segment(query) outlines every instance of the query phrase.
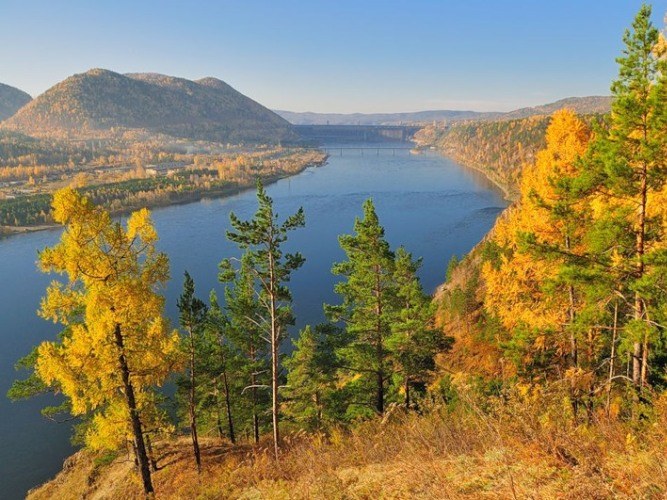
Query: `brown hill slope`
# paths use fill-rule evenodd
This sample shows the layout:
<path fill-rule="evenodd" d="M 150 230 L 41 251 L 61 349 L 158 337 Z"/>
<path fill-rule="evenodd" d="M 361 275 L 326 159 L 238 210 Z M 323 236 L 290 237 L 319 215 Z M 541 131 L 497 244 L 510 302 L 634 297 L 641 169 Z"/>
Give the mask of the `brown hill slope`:
<path fill-rule="evenodd" d="M 277 115 L 219 80 L 208 78 L 198 82 L 157 74 L 135 74 L 125 75 L 102 69 L 95 69 L 72 76 L 43 93 L 4 123 L 4 127 L 32 135 L 65 135 L 69 137 L 93 137 L 106 135 L 117 129 L 142 129 L 174 136 L 221 142 L 275 143 L 290 138 L 292 133 L 288 123 Z"/>
<path fill-rule="evenodd" d="M 12 116 L 22 107 L 32 100 L 30 95 L 16 88 L 0 83 L 0 122 Z"/>

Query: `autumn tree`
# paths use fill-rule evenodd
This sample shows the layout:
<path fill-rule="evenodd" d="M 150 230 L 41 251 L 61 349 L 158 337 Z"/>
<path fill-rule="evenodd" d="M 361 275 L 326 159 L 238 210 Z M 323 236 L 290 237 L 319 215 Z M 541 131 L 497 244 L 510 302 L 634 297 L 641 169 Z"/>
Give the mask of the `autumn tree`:
<path fill-rule="evenodd" d="M 266 193 L 260 181 L 257 181 L 257 189 L 258 209 L 253 218 L 247 221 L 240 220 L 234 213 L 230 213 L 230 220 L 233 230 L 227 232 L 228 239 L 236 244 L 246 253 L 249 264 L 249 269 L 257 285 L 256 296 L 262 308 L 262 322 L 255 320 L 256 325 L 261 328 L 263 337 L 270 344 L 271 376 L 272 421 L 275 458 L 278 458 L 280 438 L 279 426 L 280 414 L 280 401 L 279 390 L 281 374 L 280 357 L 280 347 L 287 333 L 286 327 L 294 322 L 291 306 L 291 293 L 286 285 L 292 273 L 303 265 L 304 259 L 300 253 L 284 253 L 282 246 L 287 240 L 288 233 L 305 225 L 305 216 L 302 208 L 280 223 L 273 207 L 273 201 Z M 232 281 L 239 270 L 234 267 L 232 259 L 224 259 L 220 265 L 222 281 Z"/>
<path fill-rule="evenodd" d="M 585 254 L 585 234 L 588 203 L 579 196 L 576 181 L 581 172 L 581 158 L 586 151 L 590 135 L 589 129 L 572 111 L 563 110 L 554 113 L 546 133 L 546 148 L 538 153 L 534 164 L 525 167 L 521 184 L 521 196 L 518 204 L 499 220 L 493 234 L 493 242 L 499 249 L 495 261 L 485 261 L 481 273 L 486 284 L 485 305 L 488 310 L 499 317 L 505 328 L 513 333 L 505 347 L 515 351 L 515 360 L 520 370 L 530 371 L 530 367 L 560 371 L 559 367 L 579 369 L 576 315 L 581 306 L 581 298 L 577 294 L 575 281 L 569 269 L 573 256 Z"/>
<path fill-rule="evenodd" d="M 156 250 L 157 234 L 146 209 L 131 214 L 125 226 L 113 220 L 109 214 L 72 189 L 63 189 L 53 196 L 53 219 L 66 227 L 58 244 L 39 252 L 39 265 L 44 272 L 55 272 L 66 275 L 67 283 L 52 282 L 41 304 L 39 315 L 65 326 L 60 341 L 42 343 L 37 350 L 36 373 L 46 386 L 55 386 L 67 397 L 73 415 L 93 415 L 90 433 L 101 433 L 111 420 L 121 416 L 130 428 L 145 493 L 153 492 L 149 460 L 144 434 L 146 422 L 142 420 L 154 403 L 151 388 L 162 384 L 175 367 L 179 350 L 178 334 L 171 331 L 163 314 L 164 300 L 158 291 L 168 278 L 168 258 Z"/>

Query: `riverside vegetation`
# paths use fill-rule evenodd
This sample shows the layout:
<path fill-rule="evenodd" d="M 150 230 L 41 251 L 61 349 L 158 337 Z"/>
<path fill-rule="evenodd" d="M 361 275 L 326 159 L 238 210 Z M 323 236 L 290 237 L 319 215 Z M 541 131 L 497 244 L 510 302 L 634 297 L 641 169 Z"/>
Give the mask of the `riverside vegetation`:
<path fill-rule="evenodd" d="M 156 493 L 159 497 L 386 498 L 480 497 L 663 498 L 667 493 L 664 443 L 667 436 L 666 349 L 667 203 L 667 43 L 650 21 L 651 9 L 643 6 L 625 36 L 618 79 L 612 84 L 612 114 L 600 120 L 583 120 L 566 109 L 545 120 L 544 146 L 520 173 L 517 201 L 500 219 L 489 237 L 461 262 L 454 260 L 447 270 L 448 280 L 433 301 L 423 292 L 416 274 L 420 263 L 405 248 L 390 249 L 371 199 L 350 233 L 339 238 L 346 258 L 333 266 L 338 302 L 324 306 L 329 322 L 303 328 L 289 357 L 284 355 L 287 327 L 294 323 L 288 279 L 304 263 L 301 254 L 283 252 L 289 234 L 306 223 L 303 210 L 280 220 L 261 184 L 257 185 L 258 210 L 249 221 L 231 215 L 232 231 L 227 235 L 243 252 L 238 260 L 223 257 L 218 274 L 225 287 L 224 304 L 212 293 L 207 303 L 198 298 L 194 281 L 187 275 L 179 304 L 181 335 L 166 323 L 158 285 L 167 279 L 167 256 L 154 250 L 157 237 L 146 209 L 134 213 L 123 227 L 82 193 L 70 188 L 55 193 L 53 219 L 67 227 L 59 244 L 40 253 L 41 268 L 66 274 L 66 283 L 50 285 L 39 314 L 64 326 L 59 340 L 44 343 L 20 363 L 33 374 L 13 387 L 13 398 L 54 391 L 65 395 L 63 406 L 45 410 L 51 416 L 63 411 L 79 417 L 75 438 L 85 446 L 57 479 L 32 492 L 32 498 L 83 496 L 126 498 Z M 159 387 L 169 374 L 177 374 L 178 427 L 189 427 L 189 437 L 179 435 L 164 409 Z"/>

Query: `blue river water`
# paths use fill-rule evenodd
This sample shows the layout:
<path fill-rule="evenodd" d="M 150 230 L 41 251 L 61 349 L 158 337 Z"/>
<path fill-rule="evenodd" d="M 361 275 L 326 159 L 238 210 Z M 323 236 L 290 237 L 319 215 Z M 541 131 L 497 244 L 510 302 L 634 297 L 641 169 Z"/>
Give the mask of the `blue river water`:
<path fill-rule="evenodd" d="M 288 249 L 302 251 L 307 263 L 295 273 L 291 282 L 297 324 L 294 331 L 306 324 L 323 321 L 322 303 L 336 303 L 330 270 L 332 263 L 344 258 L 337 241 L 338 234 L 351 233 L 355 217 L 360 216 L 363 200 L 372 197 L 388 240 L 394 248 L 401 245 L 424 260 L 420 275 L 425 288 L 431 293 L 444 279 L 446 266 L 451 256 L 465 254 L 484 236 L 506 205 L 501 193 L 481 175 L 432 152 L 414 154 L 404 149 L 332 151 L 328 163 L 270 185 L 267 190 L 274 199 L 276 211 L 284 217 L 303 205 L 306 215 L 306 227 L 290 234 Z M 16 360 L 41 341 L 54 338 L 59 328 L 35 315 L 46 287 L 53 278 L 36 271 L 36 251 L 56 242 L 60 233 L 54 230 L 11 237 L 0 241 L 0 340 L 0 472 L 1 498 L 22 498 L 27 490 L 47 480 L 60 470 L 64 459 L 75 450 L 69 443 L 71 429 L 69 424 L 48 421 L 40 415 L 39 409 L 54 400 L 50 397 L 12 403 L 4 396 L 14 379 L 21 375 L 12 368 Z M 167 298 L 167 313 L 177 325 L 176 299 L 181 289 L 184 271 L 188 270 L 195 280 L 199 296 L 205 299 L 212 288 L 222 291 L 217 279 L 217 265 L 223 257 L 236 255 L 236 248 L 225 239 L 225 230 L 229 228 L 229 212 L 233 211 L 242 218 L 250 218 L 256 208 L 255 192 L 247 191 L 233 196 L 155 210 L 153 214 L 160 238 L 159 248 L 170 256 L 172 278 L 164 292 Z"/>

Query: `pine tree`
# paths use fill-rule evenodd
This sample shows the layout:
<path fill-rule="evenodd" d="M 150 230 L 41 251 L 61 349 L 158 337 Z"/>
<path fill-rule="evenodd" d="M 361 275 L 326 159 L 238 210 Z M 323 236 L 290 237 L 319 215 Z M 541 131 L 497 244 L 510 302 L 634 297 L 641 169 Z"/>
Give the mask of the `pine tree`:
<path fill-rule="evenodd" d="M 188 374 L 184 384 L 187 390 L 187 400 L 189 423 L 194 456 L 198 472 L 201 473 L 201 456 L 197 428 L 197 394 L 198 390 L 197 367 L 197 361 L 199 357 L 207 312 L 206 304 L 195 296 L 195 286 L 194 281 L 186 270 L 184 278 L 183 291 L 177 302 L 180 324 L 186 334 L 184 341 L 184 348 L 188 361 Z"/>
<path fill-rule="evenodd" d="M 391 334 L 387 341 L 387 347 L 391 351 L 394 362 L 394 370 L 403 380 L 404 402 L 408 409 L 412 404 L 411 393 L 414 386 L 425 386 L 435 367 L 435 355 L 444 350 L 451 344 L 451 339 L 446 339 L 434 324 L 436 306 L 431 297 L 425 294 L 419 281 L 417 273 L 421 265 L 421 259 L 413 260 L 412 255 L 400 246 L 396 252 L 394 276 L 397 301 L 395 313 L 391 323 Z"/>
<path fill-rule="evenodd" d="M 43 272 L 56 272 L 68 275 L 68 283 L 52 282 L 41 304 L 40 315 L 64 326 L 61 341 L 42 343 L 37 350 L 36 373 L 46 386 L 55 387 L 67 397 L 73 415 L 93 414 L 91 432 L 101 433 L 111 419 L 121 415 L 130 430 L 144 488 L 147 494 L 153 491 L 143 416 L 148 415 L 154 403 L 152 388 L 162 383 L 174 369 L 179 358 L 178 335 L 170 330 L 163 315 L 164 299 L 156 291 L 168 278 L 168 258 L 156 250 L 157 235 L 146 209 L 131 214 L 125 227 L 113 220 L 109 214 L 72 189 L 63 189 L 53 196 L 53 219 L 66 227 L 59 243 L 40 252 L 39 263 Z"/>
<path fill-rule="evenodd" d="M 285 366 L 288 370 L 286 398 L 287 404 L 286 412 L 293 420 L 303 423 L 308 429 L 321 429 L 329 422 L 339 421 L 342 416 L 339 398 L 340 394 L 336 387 L 337 379 L 338 358 L 336 351 L 343 340 L 343 333 L 334 325 L 326 323 L 317 325 L 313 328 L 308 325 L 300 333 L 298 339 L 293 341 L 294 349 L 292 354 L 285 362 Z"/>
<path fill-rule="evenodd" d="M 259 415 L 264 412 L 265 398 L 259 390 L 270 386 L 270 382 L 265 375 L 271 371 L 267 363 L 268 348 L 270 343 L 264 334 L 266 322 L 266 309 L 261 307 L 255 286 L 255 275 L 252 269 L 251 255 L 246 252 L 241 259 L 239 267 L 234 273 L 229 274 L 225 266 L 221 269 L 220 280 L 228 283 L 225 289 L 225 312 L 229 322 L 228 339 L 239 353 L 240 357 L 240 377 L 245 382 L 240 394 L 245 400 L 249 400 L 248 410 L 251 420 L 252 435 L 255 443 L 259 442 L 261 424 Z"/>
<path fill-rule="evenodd" d="M 657 341 L 660 331 L 653 319 L 661 310 L 660 294 L 655 281 L 663 272 L 659 257 L 663 251 L 663 210 L 659 201 L 665 186 L 667 171 L 667 62 L 661 53 L 659 33 L 650 20 L 651 8 L 644 4 L 624 37 L 625 48 L 622 56 L 618 58 L 619 76 L 611 88 L 614 99 L 608 132 L 600 135 L 595 145 L 592 165 L 596 170 L 598 184 L 594 186 L 603 212 L 597 229 L 604 232 L 611 224 L 623 228 L 631 238 L 623 238 L 613 244 L 613 252 L 626 272 L 619 292 L 633 303 L 632 318 L 626 322 L 624 344 L 631 344 L 632 382 L 639 391 L 647 383 L 651 345 Z"/>
<path fill-rule="evenodd" d="M 234 231 L 227 231 L 227 236 L 230 241 L 237 243 L 242 250 L 246 251 L 250 264 L 249 268 L 258 284 L 258 300 L 265 313 L 265 323 L 260 325 L 270 345 L 271 373 L 272 423 L 275 458 L 278 459 L 280 438 L 279 423 L 280 417 L 279 410 L 280 406 L 279 391 L 281 373 L 280 360 L 280 346 L 287 334 L 286 327 L 294 322 L 291 307 L 291 294 L 285 283 L 289 281 L 291 273 L 303 265 L 304 259 L 300 253 L 283 253 L 282 246 L 287 240 L 287 235 L 290 231 L 305 226 L 305 216 L 302 208 L 278 224 L 278 215 L 274 212 L 272 199 L 267 195 L 260 181 L 257 182 L 258 209 L 253 218 L 247 221 L 240 220 L 234 213 L 230 213 L 230 221 Z M 230 259 L 226 259 L 221 262 L 221 274 L 224 281 L 228 281 L 237 273 Z"/>
<path fill-rule="evenodd" d="M 206 396 L 212 399 L 211 403 L 205 406 L 215 414 L 215 421 L 219 436 L 223 437 L 221 407 L 224 407 L 225 419 L 227 423 L 227 434 L 232 444 L 236 443 L 236 434 L 234 422 L 234 408 L 232 390 L 236 388 L 241 377 L 241 368 L 242 364 L 237 349 L 230 341 L 231 323 L 218 303 L 217 294 L 213 290 L 210 294 L 210 306 L 208 310 L 204 340 L 205 351 L 200 362 L 202 374 L 207 377 L 207 383 L 203 387 L 206 392 Z"/>
<path fill-rule="evenodd" d="M 396 291 L 393 278 L 394 268 L 394 255 L 384 237 L 384 229 L 380 224 L 372 199 L 367 199 L 363 206 L 364 218 L 354 220 L 355 235 L 341 235 L 339 241 L 348 258 L 344 261 L 333 265 L 332 273 L 345 278 L 335 285 L 335 290 L 343 299 L 342 305 L 325 305 L 325 310 L 331 321 L 343 321 L 350 341 L 341 351 L 343 368 L 353 375 L 354 382 L 359 388 L 360 397 L 374 391 L 374 401 L 369 403 L 376 413 L 382 415 L 385 410 L 387 382 L 392 374 L 390 358 L 386 343 L 391 333 L 391 323 L 396 302 Z"/>

